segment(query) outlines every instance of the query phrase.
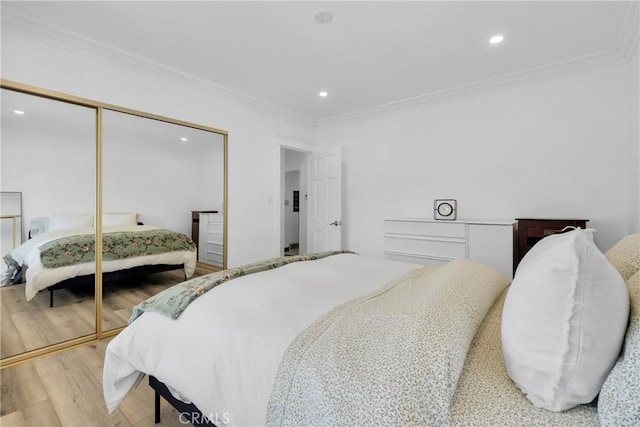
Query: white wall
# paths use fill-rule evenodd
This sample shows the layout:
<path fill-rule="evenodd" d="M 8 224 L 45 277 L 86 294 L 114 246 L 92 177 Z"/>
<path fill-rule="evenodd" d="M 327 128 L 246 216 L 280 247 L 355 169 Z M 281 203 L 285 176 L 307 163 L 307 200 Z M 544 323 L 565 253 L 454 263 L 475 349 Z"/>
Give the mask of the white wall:
<path fill-rule="evenodd" d="M 182 150 L 164 146 L 130 143 L 109 138 L 105 129 L 105 139 L 103 143 L 103 211 L 112 213 L 123 212 L 138 212 L 138 220 L 146 225 L 153 225 L 177 231 L 191 237 L 191 210 L 204 210 L 203 195 L 210 192 L 205 183 L 205 170 L 201 160 L 203 156 L 201 150 Z M 217 164 L 219 169 L 223 163 L 212 163 L 211 170 Z"/>
<path fill-rule="evenodd" d="M 189 86 L 128 68 L 114 65 L 91 55 L 61 48 L 52 43 L 13 32 L 3 33 L 2 56 L 2 78 L 83 97 L 229 131 L 229 144 L 228 207 L 228 266 L 234 266 L 274 256 L 276 238 L 274 227 L 276 207 L 268 201 L 273 199 L 274 162 L 264 160 L 273 158 L 273 141 L 277 135 L 300 140 L 313 140 L 313 129 L 306 124 L 260 110 L 203 90 L 199 87 Z M 186 216 L 192 206 L 183 206 Z"/>
<path fill-rule="evenodd" d="M 640 229 L 640 169 L 638 165 L 640 162 L 640 70 L 639 62 L 640 54 L 640 45 L 637 45 L 630 67 L 631 91 L 631 104 L 630 113 L 631 131 L 630 129 L 631 139 L 629 161 L 632 173 L 631 178 L 631 191 L 629 203 L 630 230 L 636 230 Z"/>
<path fill-rule="evenodd" d="M 93 125 L 90 114 L 87 121 L 86 138 L 67 138 L 68 135 L 33 132 L 26 133 L 24 129 L 2 128 L 1 165 L 1 191 L 15 191 L 22 192 L 23 202 L 23 232 L 26 239 L 32 218 L 56 215 L 75 215 L 95 212 L 95 142 Z"/>
<path fill-rule="evenodd" d="M 637 199 L 638 156 L 629 161 L 633 143 L 637 154 L 637 135 L 631 137 L 630 98 L 634 78 L 629 65 L 610 68 L 472 97 L 466 99 L 378 117 L 340 126 L 321 129 L 318 134 L 319 145 L 343 147 L 343 234 L 343 246 L 369 256 L 382 256 L 382 222 L 384 218 L 408 216 L 432 217 L 433 200 L 437 198 L 454 198 L 458 200 L 459 219 L 513 219 L 519 217 L 562 218 L 586 218 L 597 231 L 596 239 L 602 249 L 606 249 L 625 234 L 637 230 Z"/>

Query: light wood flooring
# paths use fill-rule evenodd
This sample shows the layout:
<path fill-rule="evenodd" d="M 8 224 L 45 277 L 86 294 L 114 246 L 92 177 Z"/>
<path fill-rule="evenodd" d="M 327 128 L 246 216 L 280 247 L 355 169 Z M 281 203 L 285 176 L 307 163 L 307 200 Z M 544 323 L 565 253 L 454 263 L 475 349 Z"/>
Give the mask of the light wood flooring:
<path fill-rule="evenodd" d="M 2 358 L 91 334 L 95 332 L 95 314 L 94 293 L 92 287 L 57 290 L 54 294 L 54 307 L 49 307 L 49 292 L 41 291 L 30 301 L 25 301 L 24 284 L 0 288 L 0 354 Z M 184 281 L 183 269 L 168 272 L 152 274 L 135 279 L 107 284 L 103 290 L 103 330 L 105 331 L 126 325 L 134 305 L 139 303 L 172 285 Z M 194 277 L 221 270 L 219 268 L 198 262 Z"/>
<path fill-rule="evenodd" d="M 154 426 L 153 390 L 149 387 L 146 378 L 125 400 L 113 414 L 108 415 L 102 393 L 102 372 L 105 350 L 110 338 L 0 370 L 0 426 L 77 426 L 81 427 L 100 426 Z M 48 293 L 40 293 L 30 302 L 25 302 L 23 285 L 0 288 L 1 345 L 3 358 L 6 352 L 19 352 L 27 348 L 35 348 L 87 334 L 93 333 L 94 315 L 93 291 L 89 290 L 63 290 L 55 292 L 54 307 L 48 307 Z M 171 285 L 185 280 L 180 269 L 172 272 L 156 273 L 137 280 L 133 283 L 123 283 L 108 286 L 104 292 L 103 301 L 105 329 L 125 325 L 134 305 Z M 163 400 L 161 426 L 182 426 L 178 418 L 179 413 Z M 221 270 L 215 267 L 199 263 L 195 275 L 202 275 Z"/>
<path fill-rule="evenodd" d="M 154 392 L 148 385 L 147 377 L 126 398 L 115 412 L 108 415 L 102 392 L 102 372 L 105 350 L 110 338 L 101 341 L 0 370 L 0 423 L 1 427 L 20 426 L 34 426 L 38 427 L 59 426 L 79 427 L 136 426 L 154 426 Z M 179 413 L 162 398 L 161 412 L 163 421 L 158 426 L 183 426 L 179 419 Z"/>

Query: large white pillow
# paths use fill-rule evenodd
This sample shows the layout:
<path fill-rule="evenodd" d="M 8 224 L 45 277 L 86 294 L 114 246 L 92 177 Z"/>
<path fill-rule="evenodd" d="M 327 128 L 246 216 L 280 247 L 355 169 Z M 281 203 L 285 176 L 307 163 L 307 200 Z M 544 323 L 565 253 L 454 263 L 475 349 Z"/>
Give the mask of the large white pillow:
<path fill-rule="evenodd" d="M 593 229 L 578 230 L 549 236 L 537 243 L 520 262 L 505 302 L 502 321 L 502 347 L 508 375 L 535 406 L 557 412 L 590 402 L 595 398 L 620 352 L 628 320 L 629 297 L 626 285 L 621 275 L 609 262 L 593 242 Z"/>
<path fill-rule="evenodd" d="M 93 227 L 93 222 L 94 218 L 92 214 L 81 214 L 79 215 L 64 215 L 50 216 L 48 219 L 48 231 L 63 230 L 67 229 L 84 228 L 88 228 Z"/>
<path fill-rule="evenodd" d="M 104 213 L 102 217 L 102 221 L 103 227 L 112 226 L 122 226 L 137 225 L 137 213 L 118 213 L 114 214 L 108 213 Z"/>

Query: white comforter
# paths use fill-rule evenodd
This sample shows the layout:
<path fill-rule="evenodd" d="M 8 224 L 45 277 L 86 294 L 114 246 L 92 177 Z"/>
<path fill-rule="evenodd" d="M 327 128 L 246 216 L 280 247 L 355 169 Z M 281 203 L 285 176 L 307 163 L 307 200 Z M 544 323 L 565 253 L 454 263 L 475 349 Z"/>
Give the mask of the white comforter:
<path fill-rule="evenodd" d="M 67 279 L 83 275 L 95 274 L 95 262 L 79 264 L 51 269 L 44 267 L 40 259 L 40 247 L 46 243 L 58 238 L 74 235 L 89 234 L 95 234 L 95 228 L 84 228 L 53 231 L 40 234 L 29 240 L 11 252 L 11 256 L 18 264 L 27 266 L 25 292 L 27 300 L 31 300 L 39 291 Z M 102 272 L 111 272 L 144 265 L 171 264 L 184 264 L 185 276 L 189 277 L 194 273 L 198 256 L 195 251 L 176 251 L 168 253 L 110 261 L 102 261 Z M 150 226 L 119 226 L 115 227 L 104 227 L 102 233 L 128 231 L 142 231 L 158 229 L 160 227 Z"/>
<path fill-rule="evenodd" d="M 297 262 L 275 269 L 238 278 L 222 284 L 195 300 L 176 321 L 153 312 L 147 312 L 124 330 L 108 345 L 105 358 L 103 381 L 104 395 L 109 411 L 113 411 L 145 374 L 153 375 L 181 393 L 183 400 L 190 400 L 203 412 L 231 425 L 244 426 L 264 425 L 267 406 L 279 364 L 285 351 L 294 338 L 319 317 L 333 308 L 350 300 L 370 293 L 413 269 L 414 265 L 379 259 L 370 259 L 351 254 L 341 254 L 313 261 Z"/>

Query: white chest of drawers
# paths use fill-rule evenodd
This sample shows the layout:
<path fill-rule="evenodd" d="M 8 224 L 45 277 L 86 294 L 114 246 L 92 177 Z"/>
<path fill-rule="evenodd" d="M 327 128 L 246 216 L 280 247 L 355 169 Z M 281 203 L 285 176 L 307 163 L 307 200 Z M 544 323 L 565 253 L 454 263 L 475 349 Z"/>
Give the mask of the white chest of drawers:
<path fill-rule="evenodd" d="M 223 249 L 224 217 L 222 213 L 199 213 L 199 233 L 198 256 L 198 261 L 214 265 L 219 267 L 223 267 Z"/>
<path fill-rule="evenodd" d="M 454 259 L 473 259 L 491 265 L 511 279 L 513 275 L 513 262 L 515 231 L 515 221 L 475 221 L 471 220 L 443 221 L 415 218 L 384 219 L 384 257 L 388 259 L 427 265 L 439 265 Z"/>

